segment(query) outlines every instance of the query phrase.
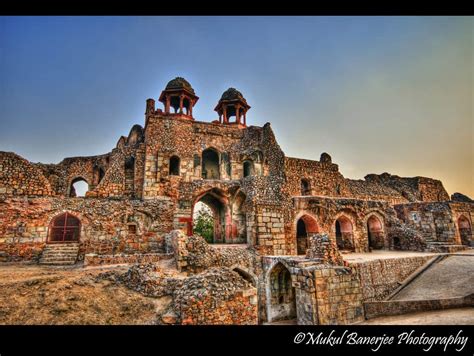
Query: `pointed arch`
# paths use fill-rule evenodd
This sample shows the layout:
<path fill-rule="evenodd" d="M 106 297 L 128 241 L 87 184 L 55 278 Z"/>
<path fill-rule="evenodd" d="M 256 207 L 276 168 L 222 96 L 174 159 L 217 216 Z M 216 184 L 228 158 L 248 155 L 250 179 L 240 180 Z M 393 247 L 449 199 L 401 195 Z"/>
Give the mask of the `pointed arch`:
<path fill-rule="evenodd" d="M 210 147 L 202 151 L 202 179 L 220 179 L 220 154 L 218 150 L 212 147 Z"/>
<path fill-rule="evenodd" d="M 367 238 L 369 249 L 383 249 L 386 245 L 385 233 L 383 217 L 379 214 L 374 213 L 370 213 L 367 217 L 366 223 L 367 233 Z"/>
<path fill-rule="evenodd" d="M 80 239 L 81 222 L 76 216 L 68 212 L 67 212 L 54 216 L 50 222 L 48 238 L 48 243 L 57 243 L 72 242 L 79 241 Z"/>
<path fill-rule="evenodd" d="M 296 236 L 296 249 L 298 255 L 305 255 L 307 250 L 309 246 L 308 241 L 308 236 L 312 234 L 319 233 L 320 231 L 319 225 L 316 218 L 310 214 L 304 212 L 297 215 L 295 226 Z"/>
<path fill-rule="evenodd" d="M 473 236 L 472 235 L 472 227 L 471 223 L 468 218 L 464 215 L 460 215 L 457 221 L 457 222 L 459 233 L 461 239 L 461 243 L 464 245 L 470 246 L 472 243 Z"/>

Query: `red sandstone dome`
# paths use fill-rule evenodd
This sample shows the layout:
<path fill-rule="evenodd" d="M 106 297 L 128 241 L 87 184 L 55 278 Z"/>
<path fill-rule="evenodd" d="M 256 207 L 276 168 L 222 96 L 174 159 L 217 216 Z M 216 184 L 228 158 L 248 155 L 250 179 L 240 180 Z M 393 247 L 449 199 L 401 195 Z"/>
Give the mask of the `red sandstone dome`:
<path fill-rule="evenodd" d="M 177 77 L 168 82 L 166 86 L 165 90 L 178 90 L 183 89 L 188 91 L 193 94 L 195 94 L 195 92 L 191 85 L 187 80 L 182 77 Z"/>
<path fill-rule="evenodd" d="M 246 100 L 242 94 L 241 92 L 234 88 L 229 88 L 223 93 L 220 99 L 220 101 L 232 101 L 236 100 L 238 101 L 242 101 L 246 104 L 247 104 Z"/>

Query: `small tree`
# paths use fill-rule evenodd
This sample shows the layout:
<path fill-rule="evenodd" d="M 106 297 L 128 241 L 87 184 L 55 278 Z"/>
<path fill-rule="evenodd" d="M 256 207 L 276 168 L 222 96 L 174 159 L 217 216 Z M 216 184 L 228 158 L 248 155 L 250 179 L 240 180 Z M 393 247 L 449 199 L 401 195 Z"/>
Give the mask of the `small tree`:
<path fill-rule="evenodd" d="M 200 204 L 200 206 L 195 213 L 193 219 L 193 232 L 201 236 L 209 243 L 213 243 L 214 231 L 214 220 L 212 212 L 210 208 L 203 204 Z"/>

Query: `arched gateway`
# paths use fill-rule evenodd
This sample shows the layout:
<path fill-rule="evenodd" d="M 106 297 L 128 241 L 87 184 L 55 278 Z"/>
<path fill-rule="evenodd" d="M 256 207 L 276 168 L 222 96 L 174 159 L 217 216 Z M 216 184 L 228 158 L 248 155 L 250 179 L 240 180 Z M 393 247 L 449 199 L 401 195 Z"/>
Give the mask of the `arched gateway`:
<path fill-rule="evenodd" d="M 198 205 L 203 204 L 208 207 L 211 213 L 213 222 L 211 235 L 207 240 L 211 243 L 247 243 L 246 218 L 244 203 L 246 198 L 244 193 L 240 192 L 230 198 L 219 189 L 213 188 L 198 197 L 195 201 L 193 207 L 193 221 L 197 218 L 197 211 L 202 208 Z M 195 226 L 195 220 L 192 225 Z"/>
<path fill-rule="evenodd" d="M 79 241 L 81 224 L 79 219 L 73 215 L 67 212 L 66 212 L 53 218 L 50 225 L 49 232 L 48 243 L 59 243 L 72 242 Z"/>

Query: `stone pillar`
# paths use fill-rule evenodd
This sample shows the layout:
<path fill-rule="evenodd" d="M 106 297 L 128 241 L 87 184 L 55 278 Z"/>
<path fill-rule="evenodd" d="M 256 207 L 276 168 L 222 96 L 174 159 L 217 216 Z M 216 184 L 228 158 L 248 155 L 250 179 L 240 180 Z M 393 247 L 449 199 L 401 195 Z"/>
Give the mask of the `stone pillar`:
<path fill-rule="evenodd" d="M 189 110 L 189 114 L 192 118 L 193 114 L 193 111 L 194 101 L 191 101 L 190 99 Z"/>
<path fill-rule="evenodd" d="M 227 113 L 227 106 L 225 105 L 223 105 L 223 122 L 226 123 L 228 122 Z"/>
<path fill-rule="evenodd" d="M 239 124 L 240 124 L 240 106 L 239 104 L 235 104 L 235 109 L 236 123 Z"/>
<path fill-rule="evenodd" d="M 243 115 L 244 117 L 244 123 L 243 123 L 245 127 L 246 125 L 246 112 L 245 110 Z"/>
<path fill-rule="evenodd" d="M 179 109 L 179 113 L 182 114 L 183 112 L 183 104 L 184 96 L 182 95 L 180 95 L 180 100 Z"/>

